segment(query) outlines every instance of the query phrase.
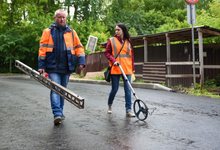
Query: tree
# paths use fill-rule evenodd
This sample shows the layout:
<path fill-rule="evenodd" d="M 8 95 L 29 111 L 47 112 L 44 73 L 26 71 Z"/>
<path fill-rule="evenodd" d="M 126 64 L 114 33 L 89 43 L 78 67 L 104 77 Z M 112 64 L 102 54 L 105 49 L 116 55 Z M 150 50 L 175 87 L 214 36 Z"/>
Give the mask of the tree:
<path fill-rule="evenodd" d="M 220 2 L 217 0 L 215 0 L 207 6 L 209 6 L 209 9 L 208 10 L 202 9 L 199 11 L 199 15 L 197 17 L 197 24 L 200 25 L 205 25 L 203 24 L 208 25 L 212 27 L 219 28 L 220 28 L 220 10 L 219 12 Z"/>
<path fill-rule="evenodd" d="M 108 26 L 110 32 L 113 33 L 114 25 L 118 22 L 123 22 L 130 28 L 135 28 L 135 29 L 139 35 L 142 34 L 149 34 L 157 32 L 157 29 L 161 26 L 165 24 L 170 22 L 170 20 L 179 20 L 179 22 L 183 21 L 185 18 L 184 11 L 181 10 L 185 9 L 185 2 L 182 0 L 156 0 L 152 2 L 152 0 L 142 0 L 138 1 L 134 0 L 112 0 L 112 1 L 111 5 L 109 5 L 106 17 L 104 21 Z M 177 14 L 173 13 L 176 9 L 177 11 L 178 9 Z"/>
<path fill-rule="evenodd" d="M 75 19 L 80 22 L 86 20 L 90 18 L 93 18 L 95 20 L 99 20 L 104 10 L 103 9 L 103 4 L 105 0 L 67 0 L 65 4 L 67 6 L 72 5 L 70 6 L 74 6 L 75 10 L 74 15 L 74 19 Z"/>
<path fill-rule="evenodd" d="M 0 39 L 0 54 L 1 62 L 0 67 L 5 68 L 7 63 L 9 66 L 9 72 L 12 72 L 12 66 L 15 59 L 20 59 L 26 61 L 32 62 L 31 65 L 36 59 L 39 42 L 39 37 L 41 36 L 42 30 L 45 26 L 49 26 L 47 23 L 49 19 L 53 17 L 45 15 L 44 16 L 40 15 L 44 10 L 39 8 L 44 8 L 37 5 L 33 5 L 33 1 L 25 2 L 27 1 L 21 1 L 18 3 L 17 1 L 13 1 L 10 3 L 4 2 L 0 4 L 2 14 L 0 17 L 0 30 L 1 34 Z"/>
<path fill-rule="evenodd" d="M 106 41 L 110 36 L 114 34 L 114 28 L 116 23 L 121 22 L 125 23 L 132 35 L 151 34 L 189 26 L 186 20 L 186 5 L 184 0 L 124 0 L 54 0 L 11 0 L 10 4 L 5 0 L 0 0 L 0 64 L 1 70 L 6 66 L 12 66 L 14 59 L 21 59 L 29 64 L 36 65 L 37 54 L 39 46 L 39 42 L 43 29 L 49 26 L 53 20 L 54 11 L 59 8 L 64 8 L 69 12 L 75 6 L 74 19 L 70 18 L 68 22 L 77 32 L 84 46 L 86 45 L 89 35 L 93 35 L 99 38 L 98 42 L 101 43 Z M 220 28 L 219 0 L 200 0 L 196 6 L 197 8 L 197 25 L 208 25 L 213 27 Z"/>
<path fill-rule="evenodd" d="M 89 35 L 92 35 L 98 37 L 98 45 L 103 42 L 108 40 L 107 39 L 111 36 L 110 35 L 107 31 L 107 27 L 106 26 L 103 22 L 99 21 L 92 20 L 94 19 L 92 18 L 87 19 L 89 20 L 85 20 L 79 23 L 73 21 L 69 24 L 77 31 L 79 38 L 80 36 L 81 42 L 85 47 L 87 43 Z M 96 47 L 96 51 L 101 51 L 101 49 L 97 48 Z M 90 53 L 89 51 L 88 53 Z"/>

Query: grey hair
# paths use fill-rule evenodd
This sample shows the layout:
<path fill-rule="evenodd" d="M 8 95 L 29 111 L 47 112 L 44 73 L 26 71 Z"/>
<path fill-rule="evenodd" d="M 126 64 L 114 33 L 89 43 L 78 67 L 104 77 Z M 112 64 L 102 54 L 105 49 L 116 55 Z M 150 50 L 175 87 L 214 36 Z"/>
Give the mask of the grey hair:
<path fill-rule="evenodd" d="M 66 16 L 67 16 L 67 12 L 66 11 L 62 9 L 59 9 L 55 11 L 54 16 L 55 18 L 57 14 L 60 13 L 64 13 L 65 15 Z"/>

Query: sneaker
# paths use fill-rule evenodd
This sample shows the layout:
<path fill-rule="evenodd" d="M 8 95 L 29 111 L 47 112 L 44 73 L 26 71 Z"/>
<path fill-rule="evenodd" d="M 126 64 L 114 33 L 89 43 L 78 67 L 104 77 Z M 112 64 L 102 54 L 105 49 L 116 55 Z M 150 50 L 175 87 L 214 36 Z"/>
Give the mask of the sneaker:
<path fill-rule="evenodd" d="M 57 116 L 55 117 L 54 118 L 54 125 L 58 125 L 61 124 L 62 120 L 61 116 Z"/>
<path fill-rule="evenodd" d="M 112 114 L 112 109 L 110 105 L 107 112 L 108 114 Z"/>
<path fill-rule="evenodd" d="M 135 117 L 135 114 L 132 112 L 130 111 L 126 113 L 126 116 L 129 117 Z"/>

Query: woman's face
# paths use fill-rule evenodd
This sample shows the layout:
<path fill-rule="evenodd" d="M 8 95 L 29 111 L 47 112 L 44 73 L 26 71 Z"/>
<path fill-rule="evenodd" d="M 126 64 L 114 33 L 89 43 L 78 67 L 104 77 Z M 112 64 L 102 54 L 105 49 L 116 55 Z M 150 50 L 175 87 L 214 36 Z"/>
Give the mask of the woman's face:
<path fill-rule="evenodd" d="M 115 34 L 120 37 L 123 37 L 123 33 L 122 29 L 118 26 L 116 26 L 115 29 Z"/>

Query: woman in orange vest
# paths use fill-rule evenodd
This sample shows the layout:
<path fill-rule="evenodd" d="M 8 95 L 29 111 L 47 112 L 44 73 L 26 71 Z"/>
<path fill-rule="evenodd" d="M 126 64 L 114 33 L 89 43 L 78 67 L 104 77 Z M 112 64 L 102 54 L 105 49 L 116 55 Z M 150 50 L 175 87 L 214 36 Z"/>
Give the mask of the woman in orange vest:
<path fill-rule="evenodd" d="M 132 104 L 131 99 L 131 91 L 128 84 L 123 77 L 121 72 L 120 69 L 117 64 L 119 63 L 122 67 L 130 83 L 131 81 L 131 75 L 133 74 L 134 70 L 134 59 L 133 50 L 131 45 L 130 36 L 127 29 L 125 25 L 121 23 L 120 23 L 116 25 L 115 30 L 115 36 L 110 38 L 107 43 L 105 53 L 104 53 L 106 57 L 109 61 L 109 65 L 112 66 L 111 71 L 111 84 L 112 86 L 111 91 L 109 95 L 108 102 L 108 113 L 111 114 L 112 112 L 112 105 L 116 94 L 118 90 L 119 86 L 120 77 L 122 77 L 124 83 L 125 101 L 125 105 L 126 113 L 127 117 L 135 117 L 135 116 L 132 112 L 132 107 L 131 109 Z"/>

